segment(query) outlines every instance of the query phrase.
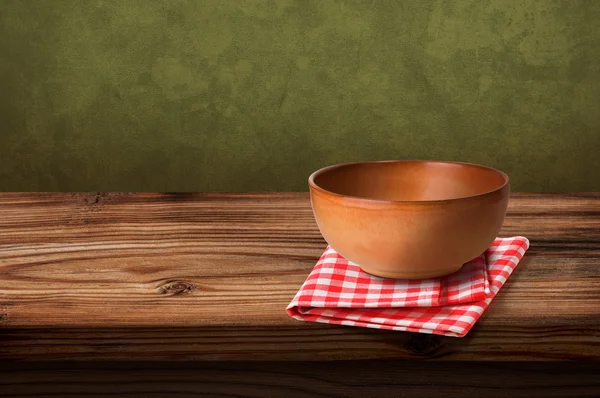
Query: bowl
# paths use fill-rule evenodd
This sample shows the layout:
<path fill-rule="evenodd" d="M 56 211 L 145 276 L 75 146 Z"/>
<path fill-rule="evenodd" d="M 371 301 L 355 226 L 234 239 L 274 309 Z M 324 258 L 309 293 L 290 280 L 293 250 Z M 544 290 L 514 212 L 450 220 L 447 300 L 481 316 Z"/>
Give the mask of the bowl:
<path fill-rule="evenodd" d="M 485 166 L 459 162 L 412 160 L 392 160 L 345 163 L 322 168 L 309 176 L 309 185 L 311 204 L 317 225 L 326 242 L 343 257 L 360 266 L 363 271 L 379 277 L 402 279 L 417 279 L 439 277 L 458 271 L 463 264 L 484 253 L 497 236 L 504 222 L 510 191 L 509 178 L 505 173 Z"/>

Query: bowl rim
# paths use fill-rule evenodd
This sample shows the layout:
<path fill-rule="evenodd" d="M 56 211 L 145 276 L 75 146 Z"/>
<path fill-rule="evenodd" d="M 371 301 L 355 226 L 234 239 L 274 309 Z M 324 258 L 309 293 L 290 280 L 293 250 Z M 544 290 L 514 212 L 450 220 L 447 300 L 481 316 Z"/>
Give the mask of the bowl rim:
<path fill-rule="evenodd" d="M 330 165 L 319 169 L 313 172 L 308 178 L 309 188 L 323 194 L 359 202 L 366 203 L 395 204 L 393 203 L 404 204 L 422 204 L 445 203 L 478 198 L 490 195 L 503 189 L 510 184 L 509 176 L 505 173 L 497 169 L 479 164 L 465 162 L 436 160 L 403 159 L 405 160 L 384 160 L 362 161 L 348 162 Z M 451 164 L 479 168 L 495 172 L 504 178 L 504 183 L 500 186 L 492 190 L 468 196 L 455 197 L 446 199 L 422 200 L 398 200 L 376 199 L 342 194 L 327 190 L 317 185 L 313 180 L 320 175 L 334 169 L 359 164 L 381 164 L 384 163 L 420 163 Z"/>

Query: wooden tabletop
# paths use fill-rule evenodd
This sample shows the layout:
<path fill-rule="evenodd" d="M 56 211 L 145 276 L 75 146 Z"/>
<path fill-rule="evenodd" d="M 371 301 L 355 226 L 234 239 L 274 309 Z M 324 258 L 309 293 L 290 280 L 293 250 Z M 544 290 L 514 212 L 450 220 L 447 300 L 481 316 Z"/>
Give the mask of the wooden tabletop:
<path fill-rule="evenodd" d="M 300 322 L 287 316 L 285 309 L 327 245 L 313 220 L 308 193 L 224 194 L 134 193 L 1 193 L 0 204 L 0 359 L 45 359 L 238 360 L 252 361 L 428 358 L 438 360 L 545 360 L 600 359 L 600 193 L 512 195 L 501 236 L 524 235 L 532 243 L 522 262 L 469 334 L 464 339 Z"/>

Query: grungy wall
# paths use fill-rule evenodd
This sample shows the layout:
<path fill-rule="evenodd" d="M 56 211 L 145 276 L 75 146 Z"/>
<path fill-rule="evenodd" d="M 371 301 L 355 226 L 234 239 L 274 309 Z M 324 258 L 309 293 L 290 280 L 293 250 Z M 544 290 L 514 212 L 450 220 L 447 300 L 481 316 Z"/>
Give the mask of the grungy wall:
<path fill-rule="evenodd" d="M 307 190 L 306 177 L 317 168 L 339 162 L 384 159 L 433 159 L 466 161 L 496 167 L 510 174 L 514 191 L 600 191 L 600 0 L 175 0 L 1 0 L 0 13 L 0 190 L 82 191 L 87 190 L 168 191 L 216 191 Z"/>

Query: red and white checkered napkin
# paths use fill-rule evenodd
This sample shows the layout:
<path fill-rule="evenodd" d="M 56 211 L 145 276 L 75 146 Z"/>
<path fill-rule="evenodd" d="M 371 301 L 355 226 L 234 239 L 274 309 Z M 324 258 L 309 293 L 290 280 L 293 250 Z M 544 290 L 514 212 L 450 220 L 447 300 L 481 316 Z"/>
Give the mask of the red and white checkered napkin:
<path fill-rule="evenodd" d="M 354 326 L 435 334 L 457 337 L 464 337 L 483 313 L 515 268 L 529 247 L 529 240 L 524 237 L 519 236 L 508 238 L 497 238 L 485 253 L 466 264 L 456 273 L 441 278 L 416 280 L 385 279 L 368 274 L 361 270 L 357 264 L 348 261 L 328 247 L 301 288 L 287 308 L 288 314 L 297 320 Z"/>

